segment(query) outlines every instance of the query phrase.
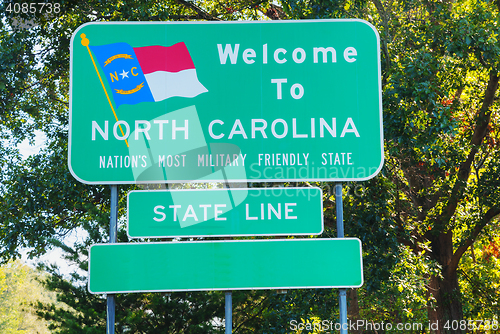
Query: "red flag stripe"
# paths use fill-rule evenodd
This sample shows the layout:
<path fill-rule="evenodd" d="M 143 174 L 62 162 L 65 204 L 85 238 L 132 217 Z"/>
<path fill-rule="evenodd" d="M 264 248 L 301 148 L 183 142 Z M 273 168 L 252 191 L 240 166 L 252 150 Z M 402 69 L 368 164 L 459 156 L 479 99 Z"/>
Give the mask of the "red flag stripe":
<path fill-rule="evenodd" d="M 188 69 L 196 69 L 184 42 L 180 42 L 169 47 L 157 46 L 159 45 L 135 48 L 134 49 L 135 53 L 144 74 L 146 74 L 158 71 L 177 72 Z"/>

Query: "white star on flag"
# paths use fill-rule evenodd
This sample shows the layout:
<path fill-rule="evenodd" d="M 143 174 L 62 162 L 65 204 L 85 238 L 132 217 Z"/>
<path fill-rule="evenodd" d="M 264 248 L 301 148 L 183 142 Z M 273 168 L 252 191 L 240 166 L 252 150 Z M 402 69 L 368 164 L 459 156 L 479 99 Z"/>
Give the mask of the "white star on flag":
<path fill-rule="evenodd" d="M 127 73 L 124 69 L 122 73 L 119 74 L 122 76 L 122 79 L 126 78 L 124 77 L 128 78 L 128 72 L 129 74 L 128 70 Z"/>

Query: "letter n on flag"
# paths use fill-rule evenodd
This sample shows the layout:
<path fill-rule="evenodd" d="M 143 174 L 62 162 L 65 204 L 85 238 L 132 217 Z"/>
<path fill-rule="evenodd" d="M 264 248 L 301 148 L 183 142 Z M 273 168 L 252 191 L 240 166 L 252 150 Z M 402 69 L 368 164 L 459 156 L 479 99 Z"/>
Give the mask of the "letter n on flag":
<path fill-rule="evenodd" d="M 126 43 L 116 43 L 98 46 L 89 46 L 103 71 L 112 90 L 114 101 L 117 108 L 123 104 L 135 104 L 143 102 L 157 102 L 172 97 L 182 97 L 191 98 L 208 91 L 198 80 L 195 67 L 185 43 L 181 42 L 168 47 L 160 46 L 150 46 L 134 48 Z"/>

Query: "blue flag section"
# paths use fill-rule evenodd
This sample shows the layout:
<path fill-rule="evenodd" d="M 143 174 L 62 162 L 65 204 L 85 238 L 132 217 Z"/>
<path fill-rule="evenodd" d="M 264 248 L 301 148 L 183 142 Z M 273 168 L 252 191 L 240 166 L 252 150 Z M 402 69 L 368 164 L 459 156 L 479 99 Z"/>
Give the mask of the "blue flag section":
<path fill-rule="evenodd" d="M 153 96 L 147 82 L 133 48 L 128 43 L 115 43 L 99 46 L 89 46 L 96 58 L 111 88 L 116 109 L 123 104 L 127 104 L 131 105 L 143 102 L 154 102 Z"/>

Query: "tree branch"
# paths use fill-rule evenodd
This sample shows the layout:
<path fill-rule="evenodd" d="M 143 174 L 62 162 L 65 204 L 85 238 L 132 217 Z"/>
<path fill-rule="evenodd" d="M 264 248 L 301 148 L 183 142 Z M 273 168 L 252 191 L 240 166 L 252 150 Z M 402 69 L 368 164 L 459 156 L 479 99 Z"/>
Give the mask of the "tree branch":
<path fill-rule="evenodd" d="M 265 302 L 267 302 L 267 297 L 265 297 L 260 301 L 258 303 L 254 308 L 256 308 L 260 307 L 259 311 L 249 318 L 250 317 L 248 317 L 239 324 L 233 331 L 233 332 L 237 333 L 240 328 L 242 328 L 245 323 L 256 318 L 260 315 L 261 315 L 267 306 Z M 248 313 L 245 314 L 248 315 Z"/>
<path fill-rule="evenodd" d="M 387 13 L 383 5 L 380 0 L 372 0 L 372 1 L 376 8 L 378 12 L 381 19 L 384 30 L 385 37 L 388 41 L 390 39 L 389 32 L 388 22 L 388 18 Z M 387 42 L 385 39 L 381 39 L 382 52 L 384 53 L 387 68 L 391 67 L 391 62 L 387 46 Z M 384 78 L 384 82 L 385 80 L 387 78 Z"/>
<path fill-rule="evenodd" d="M 457 206 L 466 186 L 471 170 L 471 166 L 478 151 L 479 147 L 482 143 L 487 133 L 487 128 L 490 121 L 492 112 L 491 107 L 493 103 L 496 91 L 498 90 L 499 82 L 498 73 L 491 72 L 482 105 L 477 118 L 476 125 L 471 141 L 471 149 L 467 158 L 467 159 L 460 164 L 457 178 L 453 187 L 450 199 L 441 216 L 437 220 L 442 223 L 450 220 L 456 210 Z"/>
<path fill-rule="evenodd" d="M 272 3 L 271 3 L 269 8 L 264 14 L 272 20 L 279 20 L 286 19 L 286 15 L 283 11 L 282 8 Z"/>
<path fill-rule="evenodd" d="M 451 272 L 457 269 L 460 260 L 462 256 L 467 250 L 474 242 L 484 227 L 493 219 L 500 214 L 500 207 L 491 207 L 486 213 L 482 219 L 478 222 L 474 228 L 470 237 L 465 243 L 465 244 L 457 248 L 453 255 L 451 260 L 446 270 Z"/>
<path fill-rule="evenodd" d="M 193 3 L 183 0 L 176 0 L 176 2 L 184 6 L 193 10 L 199 15 L 201 19 L 204 19 L 210 21 L 220 21 L 220 19 L 216 17 L 213 16 L 200 8 Z"/>

